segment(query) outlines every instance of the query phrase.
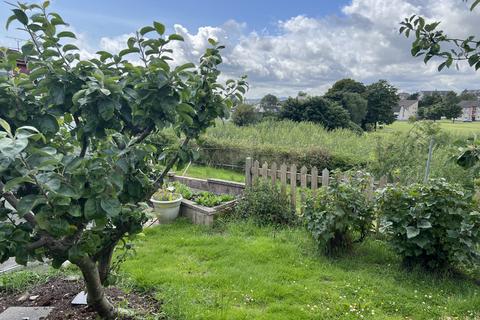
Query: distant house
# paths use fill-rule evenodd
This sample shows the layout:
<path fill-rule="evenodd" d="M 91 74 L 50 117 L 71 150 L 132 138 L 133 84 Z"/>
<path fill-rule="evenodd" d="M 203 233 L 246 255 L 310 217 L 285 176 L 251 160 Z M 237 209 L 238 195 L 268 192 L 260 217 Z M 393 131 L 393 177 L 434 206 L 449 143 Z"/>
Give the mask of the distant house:
<path fill-rule="evenodd" d="M 397 119 L 402 121 L 407 120 L 412 117 L 416 117 L 418 112 L 418 104 L 419 104 L 418 100 L 400 100 L 398 104 L 394 109 L 394 113 Z"/>
<path fill-rule="evenodd" d="M 467 90 L 463 90 L 462 93 L 463 94 L 470 94 L 475 96 L 480 97 L 480 90 L 471 90 L 465 89 Z"/>
<path fill-rule="evenodd" d="M 16 65 L 19 70 L 20 73 L 29 73 L 27 67 L 27 63 L 25 60 L 21 59 L 17 59 L 16 61 Z M 12 49 L 7 49 L 8 52 L 18 52 L 18 50 Z M 1 60 L 3 56 L 3 52 L 1 51 L 0 52 L 0 60 Z M 0 76 L 2 73 L 6 73 L 6 71 L 4 70 L 0 70 Z M 1 49 L 1 46 L 0 48 Z"/>
<path fill-rule="evenodd" d="M 411 94 L 404 92 L 400 92 L 398 95 L 401 100 L 407 100 L 411 95 Z"/>
<path fill-rule="evenodd" d="M 462 114 L 459 118 L 455 119 L 458 120 L 468 122 L 480 120 L 480 103 L 478 99 L 476 100 L 465 100 L 460 102 L 459 104 L 462 108 Z"/>

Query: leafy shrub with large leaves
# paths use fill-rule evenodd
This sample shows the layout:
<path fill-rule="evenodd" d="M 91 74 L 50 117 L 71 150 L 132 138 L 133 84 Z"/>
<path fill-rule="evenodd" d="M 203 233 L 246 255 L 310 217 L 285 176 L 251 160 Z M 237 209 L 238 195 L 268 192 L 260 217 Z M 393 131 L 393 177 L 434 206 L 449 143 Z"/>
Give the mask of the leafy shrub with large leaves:
<path fill-rule="evenodd" d="M 379 209 L 384 219 L 382 229 L 390 235 L 390 241 L 397 253 L 402 256 L 407 266 L 417 264 L 430 269 L 445 269 L 455 266 L 471 266 L 479 261 L 478 245 L 480 240 L 480 215 L 470 196 L 458 186 L 450 184 L 442 179 L 432 180 L 427 184 L 415 184 L 408 186 L 389 186 L 379 195 Z"/>
<path fill-rule="evenodd" d="M 273 185 L 270 181 L 259 179 L 254 182 L 253 186 L 245 190 L 244 197 L 240 200 L 235 209 L 235 216 L 244 219 L 251 219 L 260 225 L 290 225 L 297 222 L 298 218 L 290 203 L 290 200 L 286 192 L 283 192 L 279 186 Z"/>
<path fill-rule="evenodd" d="M 304 208 L 304 215 L 307 228 L 311 233 L 313 237 L 325 251 L 326 255 L 333 255 L 347 251 L 351 249 L 353 243 L 363 241 L 371 229 L 374 217 L 374 203 L 371 199 L 370 186 L 372 180 L 370 175 L 361 171 L 351 173 L 345 176 L 337 173 L 329 186 L 318 190 L 317 194 L 308 196 Z"/>
<path fill-rule="evenodd" d="M 168 170 L 177 163 L 189 161 L 195 154 L 189 147 L 189 141 L 195 139 L 220 117 L 225 117 L 232 106 L 241 100 L 247 86 L 244 79 L 227 81 L 225 85 L 218 83 L 221 45 L 210 39 L 211 46 L 201 57 L 198 65 L 191 63 L 173 66 L 170 61 L 174 55 L 170 43 L 183 40 L 178 34 L 165 35 L 165 26 L 156 22 L 137 31 L 126 43 L 126 48 L 118 53 L 98 52 L 97 57 L 89 60 L 82 59 L 72 39 L 76 38 L 59 14 L 48 11 L 49 1 L 42 4 L 16 4 L 6 24 L 18 23 L 31 39 L 23 45 L 20 52 L 5 50 L 0 54 L 0 68 L 6 71 L 0 77 L 0 229 L 0 263 L 13 256 L 19 263 L 49 258 L 56 267 L 68 260 L 78 266 L 83 273 L 88 293 L 88 302 L 104 318 L 116 318 L 115 310 L 104 294 L 104 285 L 108 284 L 113 252 L 118 243 L 133 237 L 141 231 L 146 218 L 142 205 L 161 184 Z M 162 145 L 149 136 L 171 126 L 182 142 L 168 152 L 164 170 L 160 173 L 154 169 L 164 153 Z M 17 72 L 16 59 L 28 60 L 28 74 Z M 134 56 L 139 63 L 133 63 L 128 60 Z"/>

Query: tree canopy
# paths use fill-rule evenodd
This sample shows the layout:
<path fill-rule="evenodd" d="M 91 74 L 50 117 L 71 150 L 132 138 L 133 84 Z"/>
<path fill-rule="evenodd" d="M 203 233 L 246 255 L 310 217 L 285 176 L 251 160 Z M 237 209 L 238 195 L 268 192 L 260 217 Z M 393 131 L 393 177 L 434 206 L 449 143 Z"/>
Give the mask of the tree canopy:
<path fill-rule="evenodd" d="M 379 80 L 379 81 L 367 86 L 366 92 L 367 102 L 367 113 L 363 122 L 363 126 L 370 125 L 376 127 L 377 123 L 391 124 L 396 120 L 393 109 L 395 108 L 399 101 L 399 97 L 397 93 L 397 89 L 385 80 Z"/>

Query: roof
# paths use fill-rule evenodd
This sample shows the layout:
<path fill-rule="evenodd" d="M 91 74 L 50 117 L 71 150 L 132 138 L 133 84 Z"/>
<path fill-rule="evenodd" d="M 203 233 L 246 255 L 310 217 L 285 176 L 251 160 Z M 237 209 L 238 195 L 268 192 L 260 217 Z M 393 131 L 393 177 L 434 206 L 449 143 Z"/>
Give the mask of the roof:
<path fill-rule="evenodd" d="M 419 100 L 400 100 L 397 105 L 397 106 L 393 108 L 394 113 L 395 112 L 398 112 L 402 109 L 400 108 L 408 109 L 412 106 L 419 102 L 417 101 Z"/>
<path fill-rule="evenodd" d="M 479 107 L 480 105 L 478 100 L 464 100 L 460 102 L 459 105 L 463 108 Z"/>

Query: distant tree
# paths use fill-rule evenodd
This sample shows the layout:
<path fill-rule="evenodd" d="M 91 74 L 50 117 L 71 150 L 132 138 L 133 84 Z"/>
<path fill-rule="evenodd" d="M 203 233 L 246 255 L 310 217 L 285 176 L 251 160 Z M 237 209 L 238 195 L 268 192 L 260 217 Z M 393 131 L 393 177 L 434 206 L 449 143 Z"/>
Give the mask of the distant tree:
<path fill-rule="evenodd" d="M 309 121 L 321 124 L 327 129 L 344 128 L 349 128 L 351 123 L 349 112 L 339 105 L 327 99 L 318 96 L 316 97 L 310 97 L 304 100 L 296 98 L 289 98 L 284 103 L 279 116 L 283 119 L 288 119 L 294 121 Z"/>
<path fill-rule="evenodd" d="M 430 107 L 437 104 L 442 102 L 442 96 L 438 93 L 434 93 L 432 94 L 423 96 L 421 100 L 419 102 L 419 108 L 425 108 Z"/>
<path fill-rule="evenodd" d="M 285 101 L 283 102 L 280 110 L 279 117 L 281 119 L 287 119 L 298 122 L 303 121 L 304 121 L 304 101 L 297 98 L 294 98 L 290 97 Z"/>
<path fill-rule="evenodd" d="M 397 88 L 391 85 L 385 80 L 379 80 L 379 81 L 368 86 L 367 87 L 366 95 L 367 99 L 367 114 L 363 122 L 363 126 L 364 128 L 370 125 L 376 129 L 378 123 L 390 124 L 395 121 L 394 108 L 398 103 L 400 99 L 397 93 Z"/>
<path fill-rule="evenodd" d="M 479 98 L 474 94 L 463 91 L 460 95 L 459 98 L 460 101 L 471 101 L 476 100 Z"/>
<path fill-rule="evenodd" d="M 419 93 L 417 92 L 412 94 L 406 99 L 409 100 L 418 100 L 419 98 Z"/>
<path fill-rule="evenodd" d="M 460 97 L 455 92 L 451 91 L 443 98 L 442 106 L 443 114 L 447 119 L 451 119 L 453 123 L 454 122 L 456 118 L 460 117 L 462 114 L 462 108 L 459 104 L 460 100 Z"/>
<path fill-rule="evenodd" d="M 253 124 L 257 122 L 259 118 L 258 114 L 253 106 L 249 104 L 240 104 L 233 112 L 232 116 L 232 120 L 235 125 L 240 126 L 245 126 Z"/>
<path fill-rule="evenodd" d="M 366 88 L 364 84 L 360 82 L 356 81 L 352 79 L 343 79 L 338 81 L 329 89 L 325 95 L 325 99 L 326 98 L 339 102 L 343 99 L 343 93 L 353 93 L 362 94 L 366 92 Z"/>
<path fill-rule="evenodd" d="M 367 108 L 368 102 L 361 94 L 357 93 L 346 92 L 344 93 L 341 101 L 341 106 L 349 112 L 351 121 L 358 125 L 361 125 L 366 116 L 367 112 Z"/>
<path fill-rule="evenodd" d="M 308 94 L 307 93 L 303 91 L 299 91 L 297 95 L 298 98 L 307 98 L 308 96 Z"/>
<path fill-rule="evenodd" d="M 424 119 L 433 120 L 433 121 L 440 120 L 444 113 L 443 103 L 439 103 L 432 106 L 426 107 L 424 109 L 424 113 L 423 115 Z"/>
<path fill-rule="evenodd" d="M 344 108 L 337 104 L 327 99 L 320 97 L 313 97 L 305 101 L 304 108 L 304 121 L 309 121 L 318 123 L 322 124 L 325 128 L 329 129 L 344 128 L 348 128 L 350 123 L 350 116 L 348 112 Z"/>
<path fill-rule="evenodd" d="M 260 106 L 264 111 L 265 116 L 270 116 L 275 115 L 278 111 L 279 99 L 275 96 L 271 94 L 266 94 L 260 101 Z"/>

